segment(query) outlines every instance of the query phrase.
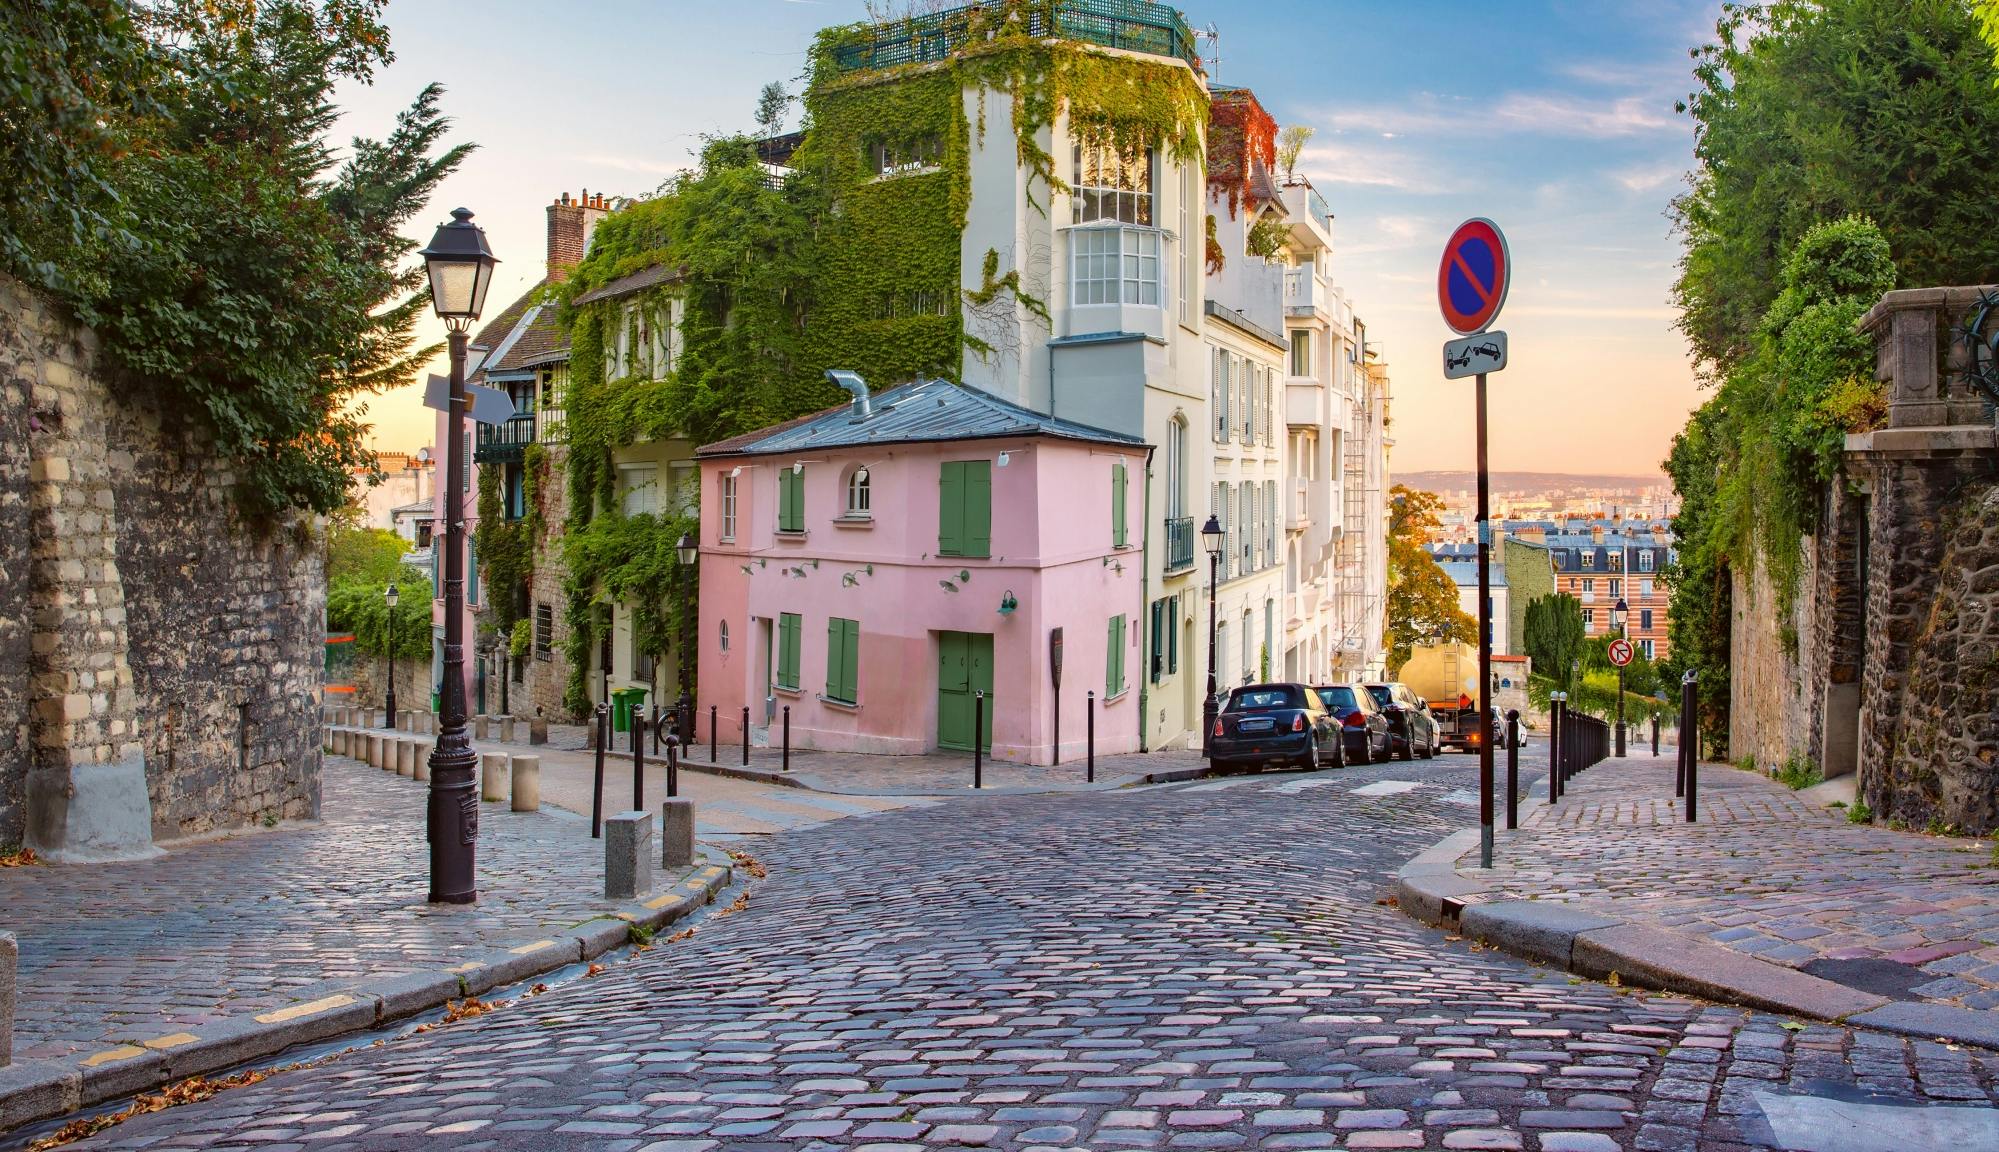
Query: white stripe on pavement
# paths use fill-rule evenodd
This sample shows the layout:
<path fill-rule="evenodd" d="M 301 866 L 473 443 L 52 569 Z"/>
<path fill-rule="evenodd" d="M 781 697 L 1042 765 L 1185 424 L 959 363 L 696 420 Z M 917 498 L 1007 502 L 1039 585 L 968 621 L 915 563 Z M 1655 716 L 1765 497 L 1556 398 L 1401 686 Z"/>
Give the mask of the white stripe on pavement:
<path fill-rule="evenodd" d="M 1421 786 L 1418 782 L 1399 780 L 1381 780 L 1351 790 L 1351 794 L 1366 796 L 1386 796 L 1411 791 Z"/>

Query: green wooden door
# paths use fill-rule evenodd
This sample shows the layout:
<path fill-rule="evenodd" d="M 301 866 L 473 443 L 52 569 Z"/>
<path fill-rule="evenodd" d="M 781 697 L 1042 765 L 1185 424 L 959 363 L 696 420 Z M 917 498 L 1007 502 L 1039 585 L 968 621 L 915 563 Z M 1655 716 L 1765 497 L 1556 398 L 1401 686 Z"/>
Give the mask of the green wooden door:
<path fill-rule="evenodd" d="M 993 638 L 991 634 L 972 634 L 957 632 L 940 632 L 938 650 L 938 743 L 941 748 L 971 751 L 975 721 L 974 692 L 985 692 L 985 719 L 982 742 L 986 751 L 991 749 L 994 711 L 992 664 Z"/>

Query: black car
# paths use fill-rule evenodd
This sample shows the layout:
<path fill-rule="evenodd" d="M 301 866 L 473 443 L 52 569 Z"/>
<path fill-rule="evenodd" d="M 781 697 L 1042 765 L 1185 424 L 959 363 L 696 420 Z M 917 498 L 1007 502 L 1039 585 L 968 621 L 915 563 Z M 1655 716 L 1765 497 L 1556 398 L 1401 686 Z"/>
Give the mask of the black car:
<path fill-rule="evenodd" d="M 1361 687 L 1349 685 L 1319 687 L 1315 689 L 1326 709 L 1340 723 L 1345 753 L 1348 763 L 1365 764 L 1389 760 L 1392 753 L 1392 735 L 1389 719 L 1371 695 Z"/>
<path fill-rule="evenodd" d="M 1307 769 L 1343 763 L 1339 725 L 1310 688 L 1293 682 L 1246 685 L 1231 691 L 1216 719 L 1209 741 L 1209 758 L 1212 765 L 1264 766 L 1272 763 Z"/>
<path fill-rule="evenodd" d="M 1362 685 L 1387 717 L 1390 725 L 1392 751 L 1406 761 L 1419 755 L 1425 759 L 1435 758 L 1441 742 L 1439 725 L 1429 711 L 1427 703 L 1404 684 L 1397 682 L 1381 682 Z"/>

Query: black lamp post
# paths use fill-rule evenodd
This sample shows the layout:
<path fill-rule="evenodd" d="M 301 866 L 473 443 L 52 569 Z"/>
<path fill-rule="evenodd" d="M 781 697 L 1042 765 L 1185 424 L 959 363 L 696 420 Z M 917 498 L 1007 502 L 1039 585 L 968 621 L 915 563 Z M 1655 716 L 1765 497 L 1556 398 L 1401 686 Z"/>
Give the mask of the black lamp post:
<path fill-rule="evenodd" d="M 496 259 L 468 209 L 458 208 L 420 254 L 425 260 L 434 308 L 447 327 L 449 354 L 449 396 L 445 474 L 439 486 L 445 523 L 443 579 L 445 626 L 440 730 L 429 761 L 428 834 L 430 853 L 430 901 L 462 904 L 476 901 L 475 854 L 479 805 L 474 782 L 477 758 L 469 740 L 465 691 L 465 592 L 466 568 L 464 498 L 468 468 L 465 423 L 470 414 L 465 388 L 468 328 L 481 314 Z"/>
<path fill-rule="evenodd" d="M 1625 703 L 1624 699 L 1625 685 L 1625 665 L 1619 664 L 1618 669 L 1618 693 L 1616 713 L 1615 755 L 1622 758 L 1625 754 L 1626 734 Z M 1628 604 L 1621 596 L 1611 608 L 1611 621 L 1620 639 L 1626 639 L 1626 623 L 1628 615 Z"/>
<path fill-rule="evenodd" d="M 392 581 L 387 586 L 384 598 L 388 611 L 386 621 L 386 633 L 389 659 L 388 680 L 385 703 L 385 729 L 395 729 L 397 722 L 397 703 L 395 690 L 396 653 L 395 612 L 400 594 Z"/>
<path fill-rule="evenodd" d="M 1216 515 L 1211 514 L 1201 529 L 1202 544 L 1210 560 L 1209 623 L 1206 694 L 1203 709 L 1202 747 L 1205 756 L 1209 751 L 1212 732 L 1219 709 L 1217 690 L 1217 638 L 1216 591 L 1218 579 L 1219 563 L 1226 540 L 1225 535 Z"/>

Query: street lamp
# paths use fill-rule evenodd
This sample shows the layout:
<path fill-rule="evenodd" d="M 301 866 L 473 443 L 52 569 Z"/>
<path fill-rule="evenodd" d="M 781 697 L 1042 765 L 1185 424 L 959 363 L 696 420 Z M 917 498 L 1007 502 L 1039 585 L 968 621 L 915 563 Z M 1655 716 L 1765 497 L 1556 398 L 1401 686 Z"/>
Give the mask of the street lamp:
<path fill-rule="evenodd" d="M 477 758 L 469 740 L 465 691 L 465 584 L 464 477 L 468 474 L 465 424 L 470 412 L 465 387 L 468 329 L 481 314 L 496 259 L 468 209 L 459 208 L 437 229 L 429 246 L 419 253 L 425 260 L 434 308 L 447 327 L 449 355 L 449 394 L 445 474 L 440 485 L 445 522 L 443 684 L 439 736 L 430 756 L 427 833 L 430 852 L 430 902 L 464 904 L 476 901 L 475 856 L 479 804 L 473 781 Z"/>
<path fill-rule="evenodd" d="M 1625 688 L 1625 666 L 1618 664 L 1618 693 L 1616 714 L 1615 755 L 1621 758 L 1625 755 L 1626 729 L 1624 694 Z M 1611 622 L 1620 639 L 1626 639 L 1627 602 L 1621 596 L 1611 608 Z"/>
<path fill-rule="evenodd" d="M 1220 558 L 1226 542 L 1225 533 L 1218 520 L 1218 515 L 1211 514 L 1201 529 L 1202 544 L 1210 560 L 1209 611 L 1209 627 L 1207 663 L 1207 689 L 1203 707 L 1202 750 L 1206 756 L 1210 749 L 1210 741 L 1218 710 L 1216 658 L 1217 639 L 1216 592 Z"/>
<path fill-rule="evenodd" d="M 697 563 L 699 555 L 698 540 L 690 533 L 681 535 L 676 544 L 676 550 L 679 563 L 686 566 L 691 566 Z"/>
<path fill-rule="evenodd" d="M 392 581 L 387 585 L 384 597 L 387 609 L 386 632 L 389 661 L 388 680 L 385 703 L 385 729 L 395 729 L 397 722 L 397 703 L 395 691 L 396 654 L 395 649 L 395 610 L 399 599 L 398 590 Z"/>

